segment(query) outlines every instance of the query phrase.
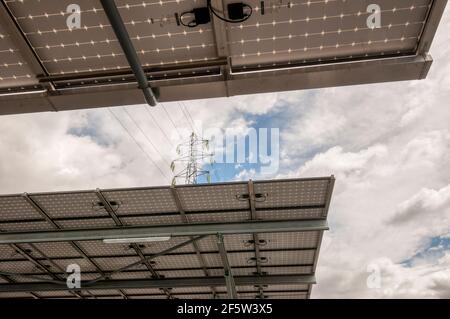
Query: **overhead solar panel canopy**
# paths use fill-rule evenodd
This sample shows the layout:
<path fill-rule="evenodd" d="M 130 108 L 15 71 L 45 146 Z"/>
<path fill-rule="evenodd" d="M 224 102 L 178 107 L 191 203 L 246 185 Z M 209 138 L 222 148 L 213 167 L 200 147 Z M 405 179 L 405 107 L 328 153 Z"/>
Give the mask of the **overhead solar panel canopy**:
<path fill-rule="evenodd" d="M 169 187 L 161 187 L 11 195 L 0 195 L 0 298 L 301 298 L 309 298 L 315 279 L 314 275 L 318 259 L 323 231 L 328 229 L 326 221 L 334 183 L 334 177 L 240 182 Z M 66 283 L 68 265 L 79 265 L 81 272 L 81 288 L 69 289 Z M 148 242 L 137 238 L 158 238 L 158 241 Z"/>
<path fill-rule="evenodd" d="M 180 24 L 189 22 L 189 15 L 182 14 L 207 4 L 207 0 L 143 0 L 76 0 L 1 0 L 0 11 L 0 114 L 64 110 L 137 104 L 145 102 L 134 72 L 103 5 L 107 2 L 115 3 L 142 72 L 143 81 L 158 89 L 157 99 L 163 102 L 279 91 L 296 90 L 425 78 L 432 62 L 428 52 L 446 4 L 447 0 L 328 0 L 306 1 L 297 0 L 243 1 L 253 9 L 250 18 L 242 23 L 224 22 L 211 13 L 211 22 L 190 28 Z M 211 4 L 223 17 L 227 17 L 227 5 L 237 0 L 212 0 Z M 69 6 L 77 4 L 79 10 Z M 79 13 L 79 21 L 73 15 Z M 381 20 L 376 19 L 377 12 Z"/>

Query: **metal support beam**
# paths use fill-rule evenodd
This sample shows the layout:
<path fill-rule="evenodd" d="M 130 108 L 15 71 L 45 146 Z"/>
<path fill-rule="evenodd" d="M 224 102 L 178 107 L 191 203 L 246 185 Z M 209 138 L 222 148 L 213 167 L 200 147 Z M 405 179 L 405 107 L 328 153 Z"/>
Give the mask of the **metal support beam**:
<path fill-rule="evenodd" d="M 218 19 L 215 15 L 211 14 L 211 21 L 214 38 L 216 46 L 216 50 L 217 56 L 222 57 L 226 57 L 227 61 L 226 65 L 221 65 L 221 73 L 225 81 L 229 80 L 231 76 L 231 64 L 230 51 L 227 30 L 224 21 Z M 211 6 L 219 11 L 224 11 L 225 3 L 221 0 L 211 0 Z M 225 82 L 225 88 L 226 96 L 230 95 L 227 82 Z"/>
<path fill-rule="evenodd" d="M 178 82 L 172 86 L 168 84 L 160 87 L 161 94 L 159 100 L 163 102 L 210 98 L 237 95 L 320 88 L 419 79 L 424 79 L 432 63 L 432 58 L 428 55 L 424 56 L 408 56 L 352 61 L 337 63 L 320 64 L 276 69 L 258 72 L 243 72 L 233 73 L 228 81 L 223 81 L 222 77 L 215 77 L 207 81 L 195 77 Z M 0 95 L 0 115 L 34 112 L 52 111 L 51 102 L 59 111 L 68 110 L 138 104 L 142 102 L 142 94 L 132 85 L 122 85 L 112 88 L 111 86 L 101 87 L 97 86 L 58 91 L 58 95 L 50 96 L 38 93 L 14 95 Z"/>
<path fill-rule="evenodd" d="M 21 243 L 75 241 L 80 241 L 97 240 L 121 238 L 139 238 L 153 236 L 160 237 L 171 236 L 169 237 L 186 236 L 226 234 L 237 234 L 260 233 L 312 231 L 328 230 L 327 221 L 322 219 L 315 220 L 288 220 L 266 221 L 257 221 L 222 223 L 190 224 L 161 225 L 138 227 L 124 227 L 93 229 L 82 229 L 50 231 L 22 232 L 16 232 L 0 233 L 0 244 Z"/>
<path fill-rule="evenodd" d="M 133 267 L 139 266 L 139 263 L 135 263 L 132 267 L 127 265 L 126 269 L 121 268 L 113 272 L 113 274 L 122 273 L 124 274 L 131 273 L 138 275 L 139 273 L 139 277 L 145 277 L 147 270 L 143 269 L 137 269 Z M 298 267 L 311 267 L 314 265 L 311 263 L 295 263 L 291 264 L 277 264 L 265 266 L 270 268 L 282 270 L 287 268 Z M 193 272 L 201 271 L 201 267 L 182 267 L 180 268 L 158 268 L 159 271 L 170 272 L 174 272 L 195 271 Z M 0 271 L 0 275 L 9 276 L 21 276 L 25 277 L 36 276 L 45 276 L 45 273 L 26 272 L 24 273 L 4 273 Z M 249 265 L 244 266 L 234 267 L 236 269 L 242 271 L 247 271 L 250 273 L 251 268 L 255 266 Z M 98 274 L 96 271 L 92 270 L 90 271 L 83 271 L 83 275 L 84 274 L 90 277 L 93 277 Z M 208 268 L 212 271 L 218 271 L 223 270 L 223 266 L 212 266 Z M 96 282 L 106 279 L 105 277 L 100 277 L 95 279 Z M 53 272 L 57 275 L 64 275 L 67 273 L 57 273 Z M 151 255 L 149 258 L 153 259 Z M 215 253 L 217 254 L 217 250 Z"/>
<path fill-rule="evenodd" d="M 174 185 L 171 188 L 171 192 L 182 220 L 184 223 L 189 224 L 189 220 L 186 214 L 178 194 L 177 190 Z M 192 243 L 194 250 L 196 254 L 205 276 L 210 276 L 210 274 L 205 261 L 203 257 L 196 241 L 193 241 Z M 214 298 L 216 298 L 217 294 L 217 293 L 214 287 L 211 287 L 212 293 Z M 193 236 L 190 236 L 190 239 L 193 239 Z"/>
<path fill-rule="evenodd" d="M 82 283 L 80 290 L 93 289 L 123 289 L 146 288 L 173 288 L 186 287 L 225 286 L 225 277 L 190 277 L 188 278 L 175 278 L 153 279 L 114 280 L 110 280 L 100 281 L 87 286 Z M 316 282 L 314 275 L 272 275 L 268 276 L 246 276 L 234 277 L 236 286 L 269 285 L 294 285 L 315 284 Z M 53 284 L 46 282 L 40 283 L 24 283 L 0 284 L 0 292 L 22 292 L 45 291 L 69 291 L 66 285 Z"/>
<path fill-rule="evenodd" d="M 252 180 L 250 179 L 248 183 L 249 200 L 250 212 L 250 219 L 253 220 L 257 220 L 257 216 L 255 202 L 255 197 L 254 184 Z M 257 233 L 253 233 L 253 242 L 255 253 L 255 265 L 256 263 L 257 272 L 260 276 L 263 275 L 261 267 L 261 259 L 259 245 L 259 237 Z M 264 295 L 263 286 L 258 286 L 259 294 L 260 298 L 264 300 Z"/>
<path fill-rule="evenodd" d="M 36 52 L 12 14 L 4 0 L 0 4 L 0 21 L 7 34 L 9 34 L 12 41 L 17 48 L 22 59 L 26 62 L 30 69 L 36 76 L 50 76 L 44 65 L 40 60 Z M 47 90 L 46 94 L 55 92 L 55 88 L 52 82 L 50 81 L 41 85 Z M 53 111 L 58 111 L 58 110 L 50 101 L 50 105 Z"/>
<path fill-rule="evenodd" d="M 114 0 L 101 0 L 102 6 L 111 24 L 111 25 L 134 74 L 138 83 L 139 87 L 142 91 L 147 102 L 151 106 L 156 106 L 157 102 L 157 98 L 155 93 L 148 82 L 147 77 L 143 69 L 135 49 L 124 24 L 119 12 L 115 4 Z"/>
<path fill-rule="evenodd" d="M 429 52 L 433 40 L 445 9 L 447 4 L 447 0 L 434 0 L 432 6 L 430 7 L 430 11 L 424 29 L 420 38 L 419 44 L 417 48 L 417 54 L 421 55 L 425 55 Z"/>
<path fill-rule="evenodd" d="M 145 258 L 146 261 L 149 261 L 158 257 L 166 255 L 170 252 L 174 251 L 191 243 L 194 241 L 204 238 L 206 236 L 199 236 L 189 240 L 181 243 L 177 245 L 176 245 Z M 140 261 L 132 263 L 118 269 L 111 272 L 111 276 L 112 275 L 125 272 L 126 270 L 130 270 L 135 267 L 142 264 L 142 260 L 140 260 Z M 101 276 L 91 281 L 91 283 L 97 282 L 108 278 L 104 277 L 106 276 Z M 139 272 L 142 270 L 134 270 Z"/>
<path fill-rule="evenodd" d="M 32 255 L 18 245 L 14 244 L 9 245 L 14 249 L 20 254 L 27 259 L 32 263 L 38 268 L 42 270 L 51 277 L 55 280 L 59 282 L 63 281 L 65 280 L 61 277 L 53 273 L 43 264 L 39 261 L 35 259 Z M 40 254 L 55 267 L 61 272 L 65 272 L 64 271 L 59 265 L 52 261 L 36 247 L 35 246 L 30 244 L 30 247 L 34 250 Z M 78 291 L 71 291 L 71 293 L 79 298 L 84 298 L 82 294 Z"/>
<path fill-rule="evenodd" d="M 0 1 L 0 19 L 2 26 L 10 37 L 12 41 L 19 51 L 20 55 L 30 68 L 33 73 L 37 75 L 48 76 L 48 72 L 46 70 L 44 66 L 40 61 L 36 53 L 28 40 L 25 36 L 19 25 L 18 25 L 8 7 L 5 3 L 5 1 Z"/>
<path fill-rule="evenodd" d="M 252 180 L 250 179 L 247 185 L 248 187 L 249 197 L 250 215 L 250 219 L 255 220 L 257 219 L 256 215 L 255 198 L 254 184 Z"/>
<path fill-rule="evenodd" d="M 43 208 L 36 202 L 26 193 L 25 192 L 22 196 L 46 221 L 56 229 L 61 230 L 61 226 L 51 218 Z M 104 274 L 103 270 L 101 269 L 99 265 L 90 258 L 81 248 L 78 244 L 72 241 L 70 243 L 74 249 L 78 251 L 83 257 L 96 267 L 100 274 Z"/>
<path fill-rule="evenodd" d="M 115 211 L 103 194 L 100 189 L 96 189 L 96 194 L 99 199 L 107 212 L 114 221 L 117 226 L 122 227 L 125 226 L 117 215 Z M 149 260 L 147 260 L 139 247 L 136 243 L 132 243 L 131 246 L 135 251 L 138 256 L 149 271 L 153 278 L 160 278 L 159 274 L 154 270 L 152 265 L 151 265 Z M 171 296 L 170 291 L 165 288 L 164 293 L 170 298 Z"/>
<path fill-rule="evenodd" d="M 42 207 L 36 202 L 26 193 L 22 195 L 25 200 L 51 225 L 56 229 L 60 230 L 61 228 L 58 223 L 53 220 L 52 219 Z M 87 255 L 84 251 L 76 242 L 70 240 L 69 244 L 85 259 L 89 262 L 96 268 L 100 275 L 102 275 L 106 277 L 106 275 L 98 264 Z M 124 296 L 126 298 L 125 293 L 121 292 Z"/>
<path fill-rule="evenodd" d="M 229 299 L 236 299 L 238 298 L 235 281 L 232 272 L 231 267 L 229 263 L 226 250 L 223 239 L 223 235 L 218 233 L 217 237 L 218 241 L 217 242 L 219 253 L 221 257 L 224 269 L 224 275 Z"/>
<path fill-rule="evenodd" d="M 109 202 L 105 197 L 102 192 L 98 187 L 95 192 L 97 197 L 98 197 L 103 206 L 106 211 L 114 221 L 117 226 L 124 226 L 123 224 L 112 207 Z"/>
<path fill-rule="evenodd" d="M 88 72 L 83 72 L 59 74 L 54 74 L 47 76 L 38 76 L 39 81 L 40 83 L 51 82 L 68 82 L 80 80 L 99 79 L 105 78 L 126 77 L 134 75 L 132 69 L 122 69 L 118 70 L 109 70 L 105 71 L 103 70 Z M 147 67 L 143 67 L 143 69 L 146 74 L 155 76 L 162 73 L 178 73 L 181 71 L 192 69 L 199 69 L 199 70 L 212 68 L 226 66 L 227 62 L 227 58 L 218 58 L 205 61 L 198 61 L 159 65 L 156 65 Z"/>
<path fill-rule="evenodd" d="M 295 253 L 313 251 L 317 248 L 315 247 L 305 247 L 301 248 L 281 248 L 259 249 L 266 254 L 279 253 Z M 198 253 L 189 251 L 182 251 L 178 252 L 171 252 L 163 254 L 166 256 L 180 256 L 193 257 Z M 97 254 L 93 255 L 89 257 L 95 259 L 100 258 L 119 258 L 123 257 L 123 254 Z M 227 254 L 230 255 L 246 254 L 252 251 L 248 249 L 234 249 L 232 250 L 227 250 Z M 80 259 L 79 255 L 68 255 L 63 256 L 59 256 L 53 259 L 61 260 Z M 201 255 L 208 255 L 217 253 L 217 250 L 208 250 L 210 249 L 201 251 Z M 25 258 L 8 258 L 7 261 L 10 262 L 18 262 L 25 261 Z M 189 244 L 198 239 L 195 238 L 189 239 Z M 147 254 L 146 258 L 155 256 L 152 254 Z M 42 260 L 42 258 L 35 258 L 38 260 Z M 204 238 L 207 236 L 198 236 L 200 237 Z M 4 261 L 0 259 L 0 264 Z M 248 265 L 246 267 L 252 267 L 254 266 Z M 200 266 L 198 269 L 199 270 L 203 269 Z M 273 267 L 276 265 L 272 265 L 269 267 Z M 213 266 L 208 268 L 214 268 Z"/>
<path fill-rule="evenodd" d="M 326 217 L 328 213 L 331 203 L 332 194 L 334 189 L 335 179 L 334 175 L 331 175 L 327 189 L 326 199 L 325 203 L 325 207 L 323 211 L 323 216 Z M 315 252 L 313 265 L 312 270 L 312 271 L 314 275 L 318 262 L 319 254 L 323 236 L 323 232 L 320 232 L 320 233 L 317 240 L 316 246 L 317 248 Z M 308 289 L 307 298 L 309 299 L 311 295 L 312 289 L 312 285 L 310 285 Z"/>
<path fill-rule="evenodd" d="M 235 209 L 226 209 L 210 211 L 189 211 L 184 213 L 188 219 L 192 216 L 194 219 L 199 215 L 204 216 L 210 214 L 228 214 L 232 215 L 236 213 L 249 213 L 249 208 L 237 208 Z M 312 205 L 304 205 L 289 207 L 269 207 L 259 208 L 257 212 L 263 212 L 276 210 L 281 213 L 285 211 L 294 210 L 298 211 L 302 210 L 321 209 L 325 209 L 325 204 L 316 204 Z M 121 214 L 121 218 L 130 218 L 139 217 L 143 218 L 148 217 L 174 217 L 179 215 L 180 211 L 174 211 L 172 212 L 142 212 L 138 214 L 126 213 Z M 85 214 L 81 217 L 77 216 L 56 216 L 51 218 L 55 223 L 61 222 L 79 220 L 87 221 L 95 219 L 96 220 L 103 220 L 111 218 L 111 216 L 103 215 L 98 216 L 96 215 L 84 216 Z M 0 224 L 11 224 L 23 222 L 20 218 L 15 219 L 1 220 Z M 32 219 L 27 219 L 27 222 L 40 222 L 43 220 L 34 218 Z"/>
<path fill-rule="evenodd" d="M 5 275 L 0 274 L 0 278 L 6 281 L 11 284 L 11 283 L 15 283 L 16 281 L 12 279 Z M 30 294 L 33 298 L 34 299 L 40 299 L 40 298 L 37 294 L 30 292 Z"/>

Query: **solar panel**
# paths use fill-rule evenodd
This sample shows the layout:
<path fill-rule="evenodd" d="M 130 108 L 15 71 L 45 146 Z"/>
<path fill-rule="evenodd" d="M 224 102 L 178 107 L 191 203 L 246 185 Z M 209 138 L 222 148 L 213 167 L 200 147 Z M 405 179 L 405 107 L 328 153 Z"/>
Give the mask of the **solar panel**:
<path fill-rule="evenodd" d="M 133 0 L 115 0 L 116 6 L 138 58 L 140 66 L 151 86 L 159 88 L 159 101 L 172 101 L 277 91 L 417 79 L 425 78 L 432 62 L 428 52 L 447 1 L 425 0 L 379 0 L 375 9 L 371 7 L 372 1 L 319 0 L 315 1 L 289 0 L 268 1 L 248 0 L 243 2 L 252 7 L 252 14 L 246 21 L 237 23 L 224 22 L 211 13 L 211 22 L 194 27 L 182 26 L 184 13 L 207 5 L 207 1 L 181 0 L 177 1 Z M 31 4 L 25 1 L 2 1 L 0 8 L 0 114 L 61 110 L 136 104 L 145 103 L 142 94 L 137 88 L 136 79 L 101 1 L 79 0 L 79 28 L 67 23 L 74 11 L 69 10 L 72 1 L 41 0 Z M 212 0 L 212 7 L 227 15 L 227 6 L 235 0 Z M 371 24 L 374 12 L 380 16 L 380 25 Z"/>
<path fill-rule="evenodd" d="M 107 17 L 99 1 L 81 1 L 77 3 L 82 9 L 81 13 L 83 26 L 79 29 L 69 29 L 66 25 L 67 15 L 64 10 L 74 1 L 64 0 L 57 4 L 62 13 L 50 8 L 55 6 L 54 1 L 41 1 L 30 8 L 29 4 L 16 1 L 8 5 L 13 14 L 19 22 L 26 35 L 50 74 L 62 74 L 76 72 L 110 70 L 128 68 L 128 63 L 115 36 Z M 117 1 L 117 5 L 130 37 L 134 42 L 136 51 L 140 54 L 140 60 L 144 66 L 173 63 L 189 62 L 216 57 L 214 38 L 211 27 L 201 28 L 187 32 L 176 24 L 166 23 L 153 17 L 155 13 L 161 17 L 173 16 L 175 12 L 181 12 L 191 10 L 194 1 L 166 1 L 161 3 L 157 1 Z"/>
<path fill-rule="evenodd" d="M 26 62 L 21 58 L 19 50 L 12 41 L 10 36 L 3 27 L 0 22 L 0 88 L 12 88 L 19 86 L 29 87 L 34 84 L 39 84 Z"/>
<path fill-rule="evenodd" d="M 310 295 L 323 232 L 327 227 L 325 222 L 330 203 L 334 181 L 333 177 L 317 178 L 240 182 L 141 188 L 10 195 L 0 195 L 0 298 L 93 298 L 124 298 L 227 298 L 229 293 L 226 287 L 226 264 L 230 267 L 238 298 L 275 298 L 285 296 L 307 299 Z M 65 284 L 67 266 L 77 264 L 82 270 L 82 293 L 69 289 Z M 142 231 L 145 236 L 155 237 L 167 228 L 171 235 L 163 241 L 149 242 L 138 240 L 135 231 Z M 321 214 L 304 216 L 302 210 L 309 211 L 312 204 Z M 103 239 L 129 239 L 118 243 L 107 243 Z M 295 209 L 298 213 L 286 216 L 284 210 Z M 259 217 L 268 208 L 271 213 Z M 116 232 L 112 238 L 105 232 Z M 106 204 L 101 202 L 100 198 L 106 198 Z M 220 245 L 220 239 L 224 244 L 224 251 Z M 252 200 L 259 205 L 250 205 Z"/>
<path fill-rule="evenodd" d="M 240 66 L 288 63 L 303 61 L 329 60 L 371 55 L 373 56 L 413 52 L 418 42 L 420 33 L 426 18 L 429 7 L 430 1 L 396 1 L 386 0 L 376 2 L 381 8 L 383 23 L 382 28 L 372 29 L 367 26 L 367 8 L 371 1 L 338 1 L 305 1 L 301 2 L 287 1 L 276 8 L 276 13 L 272 15 L 266 14 L 258 17 L 244 26 L 230 26 L 230 40 L 232 55 L 235 65 Z"/>

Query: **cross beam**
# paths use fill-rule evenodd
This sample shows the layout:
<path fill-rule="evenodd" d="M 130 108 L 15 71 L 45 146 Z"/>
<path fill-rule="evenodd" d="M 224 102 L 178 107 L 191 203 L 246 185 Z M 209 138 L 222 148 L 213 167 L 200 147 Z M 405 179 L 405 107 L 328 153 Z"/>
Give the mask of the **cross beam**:
<path fill-rule="evenodd" d="M 0 233 L 0 244 L 23 243 L 52 242 L 77 241 L 100 240 L 108 239 L 125 238 L 159 237 L 196 236 L 201 235 L 232 234 L 264 233 L 283 232 L 318 231 L 328 230 L 327 222 L 323 219 L 315 220 L 290 220 L 268 221 L 253 221 L 226 223 L 184 224 L 147 226 L 143 227 L 122 227 L 95 229 L 82 229 L 50 231 L 20 232 Z"/>
<path fill-rule="evenodd" d="M 228 258 L 222 234 L 217 235 L 218 239 L 217 245 L 222 261 L 224 269 L 224 276 L 226 281 L 226 285 L 229 299 L 236 299 L 238 298 L 236 288 L 236 284 L 234 278 Z"/>
<path fill-rule="evenodd" d="M 81 287 L 74 290 L 101 289 L 123 289 L 146 288 L 174 288 L 185 287 L 226 286 L 225 277 L 190 277 L 188 278 L 143 279 L 121 280 L 109 280 L 101 281 L 85 286 L 81 282 Z M 242 276 L 234 278 L 235 284 L 241 286 L 285 284 L 296 285 L 313 284 L 317 283 L 313 275 L 271 275 L 269 276 Z M 0 284 L 0 292 L 22 292 L 45 291 L 67 291 L 71 290 L 66 285 L 47 282 L 38 283 L 34 282 L 32 283 L 16 283 Z"/>

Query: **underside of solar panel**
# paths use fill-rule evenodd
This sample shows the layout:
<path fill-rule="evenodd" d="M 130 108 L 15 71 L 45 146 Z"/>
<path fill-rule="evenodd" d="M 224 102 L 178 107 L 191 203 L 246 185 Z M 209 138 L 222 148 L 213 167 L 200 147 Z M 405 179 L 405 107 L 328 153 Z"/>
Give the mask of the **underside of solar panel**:
<path fill-rule="evenodd" d="M 157 187 L 11 195 L 0 195 L 0 298 L 228 298 L 309 298 L 315 280 L 315 273 L 323 232 L 329 228 L 326 222 L 334 185 L 334 176 L 319 178 L 256 181 Z M 68 286 L 69 276 L 77 266 L 82 278 L 78 286 Z"/>
<path fill-rule="evenodd" d="M 395 81 L 425 79 L 433 60 L 428 53 L 447 0 L 319 0 L 315 1 L 287 0 L 260 1 L 256 0 L 202 0 L 118 0 L 114 1 L 86 0 L 2 0 L 0 6 L 0 114 L 53 111 L 146 103 L 142 91 L 143 82 L 154 89 L 157 100 L 162 102 L 294 90 Z M 138 68 L 144 78 L 140 83 L 127 53 L 105 6 L 109 1 L 117 10 L 128 40 L 139 63 Z"/>

